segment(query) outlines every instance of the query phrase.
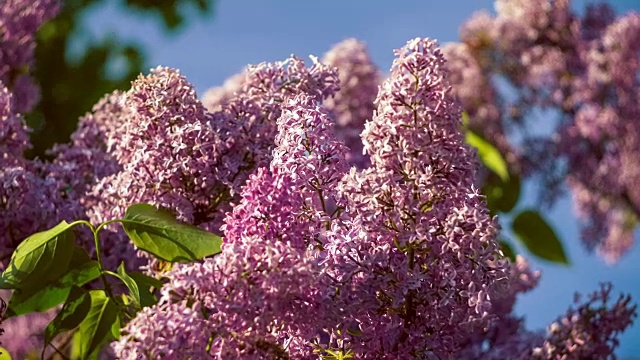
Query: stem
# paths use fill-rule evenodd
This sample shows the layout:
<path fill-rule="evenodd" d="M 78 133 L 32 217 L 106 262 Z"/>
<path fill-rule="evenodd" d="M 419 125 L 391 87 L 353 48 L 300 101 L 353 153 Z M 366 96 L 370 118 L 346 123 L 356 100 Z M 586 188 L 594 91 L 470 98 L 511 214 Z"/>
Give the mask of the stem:
<path fill-rule="evenodd" d="M 121 220 L 110 220 L 105 222 L 101 224 L 96 228 L 90 225 L 94 236 L 94 242 L 96 251 L 96 255 L 99 266 L 101 276 L 103 283 L 105 287 L 105 291 L 110 298 L 115 299 L 111 288 L 106 278 L 106 274 L 102 260 L 102 257 L 98 233 L 102 228 L 111 223 L 116 222 Z"/>

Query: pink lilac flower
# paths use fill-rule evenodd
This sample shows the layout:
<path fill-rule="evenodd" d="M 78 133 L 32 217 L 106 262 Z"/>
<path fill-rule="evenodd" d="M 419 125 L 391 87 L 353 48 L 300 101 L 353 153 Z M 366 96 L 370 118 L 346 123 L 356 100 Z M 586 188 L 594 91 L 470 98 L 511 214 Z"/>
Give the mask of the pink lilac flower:
<path fill-rule="evenodd" d="M 537 176 L 542 182 L 541 205 L 552 205 L 565 189 L 563 185 L 568 183 L 583 222 L 583 240 L 589 249 L 594 249 L 611 262 L 617 261 L 633 241 L 631 234 L 640 216 L 640 192 L 635 184 L 640 176 L 640 168 L 637 161 L 640 142 L 640 128 L 635 120 L 640 114 L 638 98 L 640 82 L 635 75 L 640 70 L 640 15 L 632 13 L 617 17 L 607 5 L 590 6 L 582 17 L 572 12 L 569 1 L 507 1 L 497 0 L 495 17 L 484 12 L 476 15 L 461 28 L 462 43 L 448 47 L 447 55 L 451 61 L 452 80 L 464 108 L 470 114 L 470 127 L 495 144 L 507 159 L 512 171 L 521 176 Z M 609 210 L 615 216 L 600 216 Z"/>
<path fill-rule="evenodd" d="M 364 128 L 365 122 L 372 118 L 375 107 L 374 103 L 381 77 L 378 69 L 373 63 L 369 55 L 365 44 L 355 39 L 351 38 L 338 43 L 324 55 L 322 62 L 330 66 L 337 68 L 340 85 L 340 90 L 334 96 L 327 99 L 324 104 L 331 114 L 336 123 L 336 134 L 340 140 L 344 141 L 350 150 L 347 156 L 347 160 L 360 168 L 368 166 L 368 159 L 363 152 L 360 134 Z"/>
<path fill-rule="evenodd" d="M 61 7 L 60 1 L 54 0 L 5 0 L 0 5 L 0 82 L 7 86 L 14 95 L 15 109 L 16 113 L 25 113 L 30 111 L 39 99 L 39 89 L 30 76 L 34 63 L 34 52 L 36 40 L 35 36 L 38 29 L 42 24 L 56 15 Z"/>
<path fill-rule="evenodd" d="M 359 358 L 421 358 L 431 356 L 449 356 L 459 350 L 465 334 L 476 326 L 484 327 L 491 321 L 487 314 L 491 307 L 490 290 L 507 275 L 495 238 L 497 228 L 473 184 L 477 164 L 472 150 L 465 145 L 460 130 L 460 108 L 451 96 L 442 54 L 433 41 L 426 39 L 414 39 L 396 53 L 391 75 L 380 87 L 375 117 L 367 123 L 363 134 L 364 148 L 370 156 L 373 167 L 359 172 L 353 168 L 338 187 L 342 197 L 338 204 L 344 207 L 343 217 L 336 221 L 327 235 L 327 268 L 339 291 L 336 300 L 344 310 L 345 318 L 333 335 Z"/>
<path fill-rule="evenodd" d="M 537 359 L 591 358 L 596 359 L 604 359 L 613 357 L 613 353 L 619 343 L 617 336 L 632 323 L 633 319 L 637 317 L 635 305 L 631 305 L 631 298 L 627 295 L 622 295 L 614 302 L 611 294 L 612 284 L 602 284 L 600 290 L 589 295 L 586 301 L 581 304 L 580 296 L 576 295 L 576 302 L 579 306 L 569 309 L 566 315 L 560 318 L 549 326 L 544 344 L 534 349 L 532 353 L 532 358 Z"/>
<path fill-rule="evenodd" d="M 4 333 L 0 329 L 0 341 L 2 346 L 6 349 L 13 359 L 25 359 L 31 356 L 39 356 L 44 344 L 44 330 L 47 325 L 55 316 L 55 311 L 51 311 L 44 313 L 33 313 L 4 319 L 0 316 L 0 322 L 4 329 Z M 10 296 L 9 290 L 0 290 L 0 301 L 7 300 Z M 0 305 L 0 315 L 5 315 L 2 307 Z M 53 349 L 45 353 L 50 356 Z"/>

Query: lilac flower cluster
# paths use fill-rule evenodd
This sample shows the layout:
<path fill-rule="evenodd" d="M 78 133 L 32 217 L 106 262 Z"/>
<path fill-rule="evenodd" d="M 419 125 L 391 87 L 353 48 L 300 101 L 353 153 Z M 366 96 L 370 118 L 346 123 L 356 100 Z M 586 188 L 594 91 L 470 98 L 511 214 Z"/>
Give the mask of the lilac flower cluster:
<path fill-rule="evenodd" d="M 34 65 L 35 33 L 43 23 L 57 14 L 61 5 L 59 0 L 37 0 L 33 1 L 17 0 L 4 0 L 0 5 L 0 82 L 14 94 L 14 105 L 16 113 L 25 113 L 31 110 L 39 99 L 39 91 L 30 74 Z"/>
<path fill-rule="evenodd" d="M 637 163 L 640 128 L 635 120 L 640 114 L 638 98 L 640 83 L 637 76 L 628 76 L 640 72 L 640 15 L 632 13 L 616 18 L 612 9 L 605 5 L 589 6 L 582 18 L 572 12 L 569 1 L 507 1 L 497 0 L 495 17 L 485 12 L 476 14 L 461 29 L 462 42 L 445 48 L 453 74 L 452 81 L 464 108 L 470 115 L 472 129 L 480 132 L 503 152 L 513 171 L 521 175 L 537 175 L 546 183 L 541 199 L 550 204 L 561 192 L 563 184 L 567 184 L 573 194 L 578 213 L 584 221 L 583 239 L 589 249 L 596 248 L 608 262 L 615 262 L 633 243 L 633 231 L 640 218 L 640 196 L 635 185 L 640 176 L 640 168 Z"/>
<path fill-rule="evenodd" d="M 311 359 L 334 350 L 364 358 L 455 354 L 468 330 L 489 324 L 490 290 L 507 275 L 495 238 L 496 228 L 473 186 L 475 162 L 459 131 L 460 110 L 449 96 L 442 56 L 431 41 L 415 39 L 404 48 L 378 98 L 378 115 L 366 125 L 365 148 L 373 158 L 373 167 L 360 172 L 354 169 L 348 174 L 344 160 L 346 148 L 333 138 L 330 115 L 318 106 L 317 99 L 303 94 L 289 100 L 278 122 L 278 129 L 270 169 L 261 169 L 250 178 L 242 193 L 242 200 L 225 219 L 225 245 L 221 255 L 202 264 L 181 266 L 174 274 L 162 300 L 201 309 L 214 339 L 209 356 L 255 358 L 285 356 Z M 124 355 L 146 353 L 175 338 L 175 331 L 149 332 L 135 320 L 126 327 L 128 335 L 115 345 Z M 162 304 L 154 310 L 170 318 Z"/>
<path fill-rule="evenodd" d="M 378 68 L 373 63 L 367 51 L 365 44 L 355 39 L 347 39 L 336 45 L 325 54 L 322 61 L 328 65 L 338 68 L 340 91 L 333 97 L 328 99 L 324 104 L 327 109 L 331 111 L 336 123 L 336 135 L 349 147 L 350 151 L 347 156 L 349 162 L 359 168 L 365 168 L 368 164 L 368 158 L 363 154 L 360 136 L 366 121 L 372 118 L 375 107 L 374 102 L 380 82 L 380 76 Z"/>
<path fill-rule="evenodd" d="M 513 264 L 505 259 L 496 240 L 498 227 L 476 187 L 477 158 L 461 132 L 461 111 L 448 80 L 465 83 L 483 75 L 486 63 L 474 64 L 475 55 L 491 44 L 479 30 L 467 32 L 474 49 L 460 45 L 450 53 L 455 63 L 448 68 L 435 40 L 413 39 L 397 52 L 390 77 L 382 83 L 361 42 L 349 39 L 332 49 L 321 62 L 312 57 L 311 67 L 294 56 L 282 62 L 253 65 L 199 101 L 192 86 L 177 70 L 159 67 L 134 81 L 130 90 L 106 95 L 81 121 L 69 144 L 55 145 L 51 162 L 25 160 L 22 153 L 29 147 L 28 131 L 20 114 L 32 105 L 36 95 L 23 98 L 16 84 L 2 79 L 15 64 L 30 64 L 34 30 L 58 7 L 54 2 L 38 2 L 32 10 L 14 1 L 13 8 L 0 6 L 1 40 L 20 38 L 22 48 L 6 46 L 0 60 L 0 256 L 7 257 L 23 237 L 61 221 L 85 218 L 96 224 L 120 216 L 131 203 L 146 202 L 173 211 L 182 220 L 225 235 L 222 253 L 199 262 L 174 266 L 156 304 L 137 313 L 110 348 L 122 359 L 295 358 L 429 359 L 453 357 L 467 359 L 608 357 L 617 345 L 617 336 L 636 317 L 636 308 L 625 295 L 612 304 L 609 285 L 551 325 L 547 334 L 528 331 L 513 311 L 517 295 L 535 287 L 540 276 L 519 256 Z M 553 23 L 572 24 L 563 1 L 545 7 L 505 1 L 498 4 L 501 29 L 512 28 L 513 43 L 525 44 L 551 26 L 558 40 L 567 34 Z M 538 66 L 539 61 L 557 63 L 559 54 L 522 47 L 528 66 L 519 83 L 538 86 L 525 101 L 557 99 L 547 89 L 566 85 L 555 76 L 566 68 Z M 42 329 L 52 314 L 35 314 L 2 321 L 13 356 L 23 357 L 42 342 Z M 142 269 L 147 262 L 118 231 L 103 233 L 105 265 L 112 269 L 124 258 L 131 269 Z M 497 124 L 505 112 L 490 81 L 485 78 L 477 86 L 488 91 L 480 101 L 464 88 L 457 94 L 476 116 Z M 603 124 L 617 122 L 621 112 L 614 107 L 600 112 L 595 100 L 588 104 L 597 114 L 598 126 L 591 126 L 586 112 L 580 126 L 562 128 L 569 135 L 588 130 L 597 143 L 623 133 Z M 600 63 L 587 71 L 600 81 L 617 84 L 619 102 L 636 87 L 609 66 L 629 54 L 600 56 L 592 47 L 589 54 Z M 587 14 L 591 40 L 611 47 L 633 28 L 633 19 L 614 27 Z M 608 212 L 617 206 L 616 198 L 594 190 L 573 172 L 570 180 L 596 197 L 583 200 L 629 227 L 628 212 Z M 619 178 L 633 179 L 632 139 L 604 154 L 628 168 Z M 500 149 L 513 152 L 513 165 L 531 155 L 503 138 Z M 493 18 L 485 16 L 474 27 L 492 30 Z M 507 126 L 497 125 L 485 131 L 503 135 Z M 504 56 L 505 63 L 517 68 L 518 62 Z M 612 181 L 611 189 L 629 190 Z M 519 26 L 503 19 L 519 19 Z"/>
<path fill-rule="evenodd" d="M 44 335 L 43 331 L 47 325 L 55 316 L 55 311 L 51 311 L 44 313 L 33 313 L 22 316 L 13 317 L 8 319 L 4 319 L 0 318 L 0 322 L 4 328 L 4 334 L 0 331 L 1 344 L 14 359 L 26 359 L 40 354 L 40 350 L 44 340 Z M 0 298 L 9 298 L 9 291 L 5 290 L 0 290 Z M 0 304 L 0 315 L 4 315 L 2 304 Z M 52 348 L 45 354 L 50 355 L 53 350 Z"/>
<path fill-rule="evenodd" d="M 522 320 L 511 314 L 517 295 L 536 286 L 539 277 L 520 256 L 511 266 L 506 263 L 496 241 L 497 228 L 473 182 L 477 165 L 473 151 L 464 144 L 460 128 L 460 109 L 452 98 L 442 55 L 431 40 L 415 39 L 399 50 L 389 79 L 383 83 L 375 103 L 377 109 L 362 135 L 372 165 L 364 170 L 348 169 L 345 161 L 348 150 L 333 132 L 333 111 L 321 107 L 321 99 L 304 93 L 288 99 L 281 109 L 269 168 L 259 167 L 242 188 L 240 200 L 227 215 L 222 230 L 226 238 L 222 253 L 203 262 L 178 266 L 171 271 L 159 304 L 140 313 L 125 329 L 113 347 L 122 358 L 318 358 L 335 353 L 362 359 L 455 357 L 495 359 L 512 355 L 524 359 L 538 356 L 542 350 L 548 359 L 561 353 L 548 345 L 577 338 L 568 331 L 546 335 L 525 330 Z M 600 308 L 602 319 L 616 320 L 615 330 L 627 327 L 636 310 L 627 301 Z M 187 347 L 193 352 L 186 355 L 178 350 Z M 610 354 L 616 346 L 609 346 L 602 353 Z"/>
<path fill-rule="evenodd" d="M 97 223 L 123 215 L 126 207 L 133 203 L 144 202 L 173 210 L 181 220 L 193 223 L 211 231 L 218 231 L 225 213 L 231 209 L 230 203 L 237 200 L 240 187 L 257 167 L 268 165 L 276 131 L 276 119 L 280 116 L 282 104 L 289 98 L 298 94 L 308 94 L 321 100 L 334 93 L 337 88 L 335 72 L 315 61 L 310 68 L 300 59 L 293 57 L 285 61 L 272 64 L 265 63 L 247 69 L 244 90 L 219 107 L 218 111 L 210 113 L 197 98 L 193 88 L 177 70 L 156 67 L 149 76 L 140 76 L 126 93 L 112 95 L 96 107 L 96 114 L 86 119 L 86 126 L 79 129 L 75 140 L 99 137 L 98 144 L 106 144 L 106 153 L 82 144 L 74 144 L 61 153 L 62 163 L 82 152 L 79 167 L 102 177 L 91 186 L 85 198 L 91 220 Z M 112 249 L 117 264 L 123 255 L 133 260 L 136 251 L 120 236 L 112 234 L 109 239 L 118 245 Z"/>
<path fill-rule="evenodd" d="M 57 224 L 60 220 L 72 218 L 78 214 L 73 203 L 67 199 L 63 190 L 66 185 L 58 181 L 53 174 L 47 172 L 47 165 L 37 160 L 32 161 L 24 158 L 22 153 L 30 147 L 27 128 L 22 116 L 16 111 L 14 95 L 0 83 L 0 270 L 4 268 L 13 251 L 20 241 L 32 234 Z"/>
<path fill-rule="evenodd" d="M 576 308 L 569 309 L 566 315 L 560 318 L 549 326 L 547 337 L 541 346 L 533 350 L 534 358 L 542 359 L 555 358 L 608 358 L 619 344 L 616 336 L 632 323 L 633 319 L 637 316 L 635 312 L 636 307 L 630 304 L 631 300 L 629 296 L 622 295 L 610 306 L 612 284 L 603 284 L 600 290 L 589 295 L 587 301 Z M 580 303 L 580 296 L 576 295 L 575 303 Z"/>

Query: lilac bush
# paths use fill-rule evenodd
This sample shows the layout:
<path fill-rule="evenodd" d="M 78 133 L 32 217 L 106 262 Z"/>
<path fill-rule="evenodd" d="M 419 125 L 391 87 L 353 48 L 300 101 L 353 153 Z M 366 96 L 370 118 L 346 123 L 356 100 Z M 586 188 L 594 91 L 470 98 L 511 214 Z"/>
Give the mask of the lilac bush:
<path fill-rule="evenodd" d="M 121 272 L 142 270 L 156 279 L 157 301 L 130 312 L 131 305 L 118 297 L 122 328 L 101 357 L 127 359 L 435 359 L 529 359 L 614 358 L 619 336 L 638 315 L 628 294 L 615 299 L 609 283 L 572 307 L 545 331 L 531 331 L 513 311 L 518 295 L 536 287 L 541 276 L 519 255 L 511 262 L 503 253 L 497 238 L 500 228 L 478 188 L 482 176 L 476 151 L 464 141 L 462 107 L 471 115 L 471 127 L 480 128 L 506 156 L 512 167 L 524 175 L 538 170 L 532 160 L 548 156 L 509 141 L 498 92 L 484 73 L 487 64 L 476 62 L 477 50 L 487 45 L 489 31 L 509 31 L 511 38 L 501 44 L 529 59 L 520 81 L 536 91 L 521 93 L 524 105 L 566 104 L 562 92 L 582 80 L 553 77 L 573 67 L 606 79 L 577 101 L 599 119 L 597 127 L 577 113 L 583 124 L 563 125 L 558 134 L 576 134 L 578 128 L 596 137 L 595 146 L 614 149 L 592 163 L 597 168 L 605 157 L 629 171 L 617 180 L 633 179 L 635 167 L 628 164 L 633 138 L 619 145 L 603 124 L 618 121 L 620 107 L 633 114 L 632 95 L 636 85 L 605 65 L 629 56 L 620 49 L 603 50 L 612 40 L 633 37 L 634 16 L 614 22 L 585 15 L 585 51 L 603 61 L 588 72 L 581 62 L 558 68 L 562 55 L 527 46 L 546 28 L 556 29 L 549 41 L 560 41 L 582 24 L 559 3 L 498 2 L 498 19 L 479 14 L 463 31 L 464 42 L 441 51 L 436 41 L 417 37 L 398 50 L 389 75 L 383 82 L 363 43 L 350 39 L 333 47 L 321 61 L 312 56 L 310 66 L 294 55 L 284 61 L 251 66 L 199 100 L 193 86 L 175 69 L 158 67 L 134 80 L 131 89 L 107 94 L 80 122 L 69 142 L 50 149 L 51 162 L 23 158 L 30 145 L 23 115 L 38 100 L 33 86 L 10 80 L 32 57 L 34 32 L 61 4 L 42 0 L 30 8 L 18 1 L 0 9 L 1 40 L 24 50 L 2 45 L 0 56 L 0 264 L 4 270 L 13 251 L 25 237 L 64 221 L 80 220 L 98 224 L 124 216 L 132 204 L 146 202 L 194 225 L 225 237 L 221 253 L 201 260 L 174 264 L 166 271 L 133 244 L 120 229 L 109 225 L 100 250 L 89 237 L 78 242 L 92 255 L 100 257 L 100 268 L 114 268 L 124 260 Z M 41 350 L 44 328 L 60 307 L 48 313 L 34 313 L 2 320 L 2 343 L 14 357 L 24 358 Z M 581 208 L 607 215 L 597 220 L 618 224 L 618 233 L 593 230 L 592 236 L 624 238 L 629 214 L 613 197 L 573 172 L 571 157 L 567 157 L 567 176 L 573 188 L 584 187 Z M 515 72 L 520 63 L 502 54 L 498 63 Z M 610 86 L 619 93 L 601 107 L 594 97 L 605 96 Z M 567 141 L 560 135 L 551 139 L 554 151 Z M 587 146 L 571 156 L 593 157 Z M 618 183 L 617 192 L 617 196 L 629 190 Z"/>

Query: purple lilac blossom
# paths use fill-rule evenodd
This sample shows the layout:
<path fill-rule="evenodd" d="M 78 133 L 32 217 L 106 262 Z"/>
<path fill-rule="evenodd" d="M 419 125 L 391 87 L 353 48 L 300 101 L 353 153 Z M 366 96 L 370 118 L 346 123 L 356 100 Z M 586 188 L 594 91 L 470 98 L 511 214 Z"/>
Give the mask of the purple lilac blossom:
<path fill-rule="evenodd" d="M 34 355 L 39 356 L 44 342 L 44 330 L 47 325 L 55 316 L 55 310 L 42 313 L 35 313 L 3 319 L 0 317 L 1 322 L 4 329 L 4 333 L 0 333 L 0 340 L 3 347 L 5 347 L 13 359 L 26 359 Z M 8 299 L 10 296 L 8 290 L 0 290 L 0 298 Z M 0 315 L 4 315 L 2 308 L 0 305 Z M 53 349 L 46 353 L 50 355 Z"/>
<path fill-rule="evenodd" d="M 205 344 L 211 334 L 216 335 L 209 355 L 218 358 L 239 358 L 254 359 L 290 356 L 297 358 L 312 358 L 314 347 L 310 339 L 317 337 L 324 327 L 322 323 L 331 324 L 330 302 L 326 294 L 332 292 L 320 281 L 322 270 L 313 254 L 313 247 L 328 218 L 325 207 L 332 189 L 346 169 L 343 158 L 346 150 L 342 144 L 332 141 L 332 123 L 312 95 L 300 95 L 288 101 L 278 122 L 279 132 L 275 140 L 276 147 L 270 169 L 260 168 L 249 179 L 242 191 L 241 200 L 227 216 L 223 229 L 225 233 L 225 243 L 221 254 L 200 264 L 182 265 L 175 270 L 170 284 L 163 291 L 163 299 L 177 299 L 184 304 L 200 307 L 200 312 L 208 314 L 207 323 L 212 333 L 201 335 Z M 127 326 L 127 332 L 135 335 L 113 346 L 119 351 L 146 353 L 173 338 L 172 332 L 152 333 L 135 320 Z M 157 306 L 149 311 L 162 312 L 161 306 Z"/>
<path fill-rule="evenodd" d="M 266 63 L 248 67 L 245 88 L 216 112 L 210 114 L 197 98 L 193 88 L 175 69 L 157 68 L 148 76 L 141 76 L 123 96 L 124 118 L 118 126 L 108 131 L 108 151 L 122 168 L 119 172 L 101 179 L 90 192 L 89 197 L 100 200 L 89 210 L 92 220 L 97 223 L 122 215 L 128 205 L 138 202 L 145 202 L 173 210 L 180 220 L 190 222 L 212 231 L 218 231 L 225 212 L 230 210 L 230 203 L 237 200 L 240 187 L 257 167 L 268 165 L 277 129 L 275 120 L 280 116 L 282 106 L 291 96 L 304 93 L 321 100 L 333 94 L 337 89 L 335 73 L 314 59 L 312 66 L 306 67 L 304 61 L 293 57 L 284 62 Z M 123 249 L 120 253 L 131 253 Z"/>
<path fill-rule="evenodd" d="M 39 89 L 30 76 L 34 65 L 35 34 L 39 27 L 57 14 L 61 5 L 59 0 L 4 0 L 0 5 L 0 82 L 5 84 L 15 96 L 15 111 L 22 114 L 30 111 L 39 99 Z"/>
<path fill-rule="evenodd" d="M 612 284 L 602 284 L 600 289 L 590 294 L 582 305 L 580 296 L 576 295 L 576 307 L 568 310 L 567 314 L 551 324 L 548 328 L 546 338 L 542 346 L 535 348 L 532 353 L 534 359 L 582 359 L 586 358 L 599 359 L 614 358 L 614 350 L 619 344 L 617 336 L 632 323 L 637 316 L 636 310 L 637 306 L 632 304 L 629 295 L 621 295 L 614 303 L 611 292 Z"/>
<path fill-rule="evenodd" d="M 336 123 L 336 136 L 345 143 L 350 150 L 346 157 L 348 161 L 359 168 L 363 168 L 369 165 L 368 158 L 363 152 L 360 134 L 364 128 L 364 123 L 372 118 L 375 107 L 374 101 L 381 81 L 379 71 L 369 56 L 365 43 L 352 38 L 343 41 L 334 46 L 324 55 L 322 62 L 338 69 L 338 75 L 340 83 L 340 90 L 334 96 L 327 99 L 324 104 L 331 113 Z"/>
<path fill-rule="evenodd" d="M 23 152 L 30 147 L 28 136 L 28 130 L 22 117 L 15 110 L 14 95 L 2 87 L 0 82 L 0 269 L 3 269 L 18 243 L 33 233 L 44 230 L 55 225 L 62 219 L 71 220 L 76 214 L 74 206 L 65 197 L 60 190 L 66 185 L 58 181 L 44 170 L 45 164 L 37 160 L 31 161 L 23 158 Z"/>
<path fill-rule="evenodd" d="M 417 38 L 398 51 L 391 77 L 384 82 L 376 102 L 378 110 L 363 134 L 364 147 L 372 159 L 372 168 L 347 171 L 344 145 L 334 139 L 331 119 L 315 97 L 303 94 L 287 99 L 277 122 L 278 128 L 270 168 L 259 167 L 242 189 L 239 203 L 228 213 L 223 228 L 225 240 L 221 254 L 204 262 L 177 266 L 170 273 L 159 304 L 138 315 L 123 331 L 124 337 L 112 346 L 122 356 L 145 358 L 278 358 L 315 359 L 331 353 L 365 359 L 447 357 L 497 359 L 507 356 L 524 359 L 541 356 L 551 359 L 566 353 L 607 356 L 614 350 L 618 333 L 628 326 L 636 313 L 627 295 L 610 307 L 607 302 L 611 289 L 607 286 L 583 305 L 552 327 L 548 335 L 526 330 L 522 320 L 511 313 L 517 295 L 536 286 L 539 276 L 521 257 L 508 266 L 496 241 L 497 226 L 474 185 L 477 163 L 473 151 L 464 144 L 460 129 L 460 109 L 451 96 L 443 58 L 433 41 Z M 610 329 L 596 337 L 594 330 L 607 322 Z M 188 346 L 192 354 L 178 352 L 175 344 Z M 596 341 L 592 348 L 585 339 Z"/>
<path fill-rule="evenodd" d="M 475 14 L 461 29 L 462 43 L 449 46 L 447 51 L 454 86 L 464 108 L 470 114 L 470 126 L 496 145 L 505 156 L 514 172 L 520 175 L 539 177 L 543 182 L 541 197 L 543 205 L 551 205 L 568 186 L 583 224 L 582 238 L 588 249 L 595 249 L 609 262 L 616 262 L 633 244 L 633 231 L 640 220 L 640 192 L 635 184 L 640 177 L 638 162 L 640 140 L 640 127 L 636 120 L 640 114 L 639 97 L 640 81 L 637 76 L 628 76 L 640 72 L 640 14 L 630 13 L 616 18 L 611 8 L 605 5 L 589 6 L 582 17 L 572 13 L 569 0 L 510 1 L 497 0 L 495 16 L 484 13 Z M 548 129 L 549 135 L 540 134 L 540 128 Z"/>
<path fill-rule="evenodd" d="M 484 327 L 492 320 L 487 315 L 491 307 L 489 293 L 496 284 L 506 278 L 505 264 L 495 239 L 497 228 L 473 184 L 477 165 L 474 153 L 464 142 L 460 129 L 460 108 L 451 95 L 442 54 L 433 40 L 414 39 L 396 53 L 390 77 L 383 82 L 376 100 L 377 110 L 372 120 L 366 123 L 363 134 L 364 148 L 371 158 L 372 167 L 361 172 L 352 170 L 340 185 L 341 199 L 338 204 L 344 207 L 344 217 L 332 227 L 332 242 L 327 244 L 331 275 L 341 284 L 338 301 L 345 310 L 345 323 L 356 328 L 358 336 L 348 335 L 342 328 L 343 342 L 359 358 L 421 358 L 431 356 L 450 356 L 460 349 L 462 338 L 476 326 Z"/>

